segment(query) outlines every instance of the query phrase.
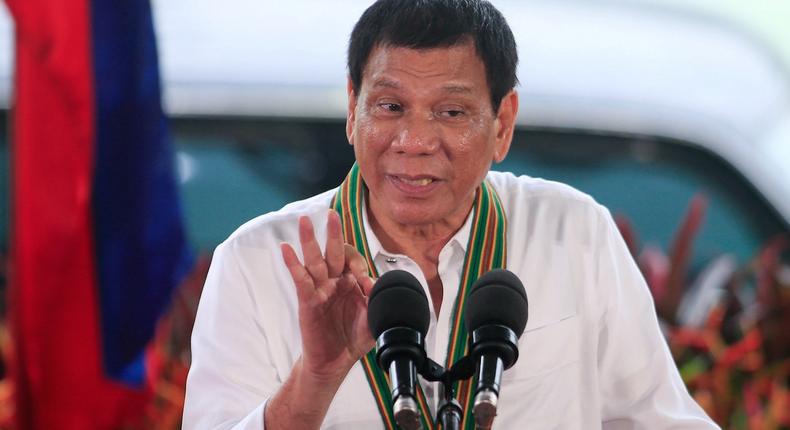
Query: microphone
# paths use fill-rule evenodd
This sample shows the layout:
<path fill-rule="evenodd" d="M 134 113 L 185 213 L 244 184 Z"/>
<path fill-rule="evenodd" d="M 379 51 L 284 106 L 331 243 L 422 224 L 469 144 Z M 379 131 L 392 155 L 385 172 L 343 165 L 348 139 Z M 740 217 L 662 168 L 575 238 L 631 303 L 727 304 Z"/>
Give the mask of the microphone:
<path fill-rule="evenodd" d="M 480 277 L 473 285 L 469 294 L 464 317 L 467 330 L 471 335 L 470 356 L 476 361 L 476 373 L 478 380 L 475 392 L 473 412 L 478 429 L 490 429 L 496 415 L 502 372 L 512 366 L 518 358 L 518 339 L 524 331 L 528 316 L 528 303 L 525 289 L 516 275 L 504 269 L 495 269 Z"/>
<path fill-rule="evenodd" d="M 408 272 L 401 270 L 394 270 L 383 274 L 376 282 L 368 300 L 368 326 L 376 341 L 376 359 L 379 366 L 388 371 L 391 384 L 394 418 L 398 425 L 405 430 L 415 430 L 421 428 L 420 413 L 416 400 L 417 369 L 422 367 L 426 359 L 424 340 L 429 324 L 430 312 L 427 298 L 418 280 Z"/>

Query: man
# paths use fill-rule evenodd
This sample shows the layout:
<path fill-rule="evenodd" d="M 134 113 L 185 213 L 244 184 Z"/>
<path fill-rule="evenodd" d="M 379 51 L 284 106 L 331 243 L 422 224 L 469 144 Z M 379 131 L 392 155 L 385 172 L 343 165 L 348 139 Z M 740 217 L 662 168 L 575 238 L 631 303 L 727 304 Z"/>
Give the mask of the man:
<path fill-rule="evenodd" d="M 659 330 L 650 295 L 607 211 L 589 197 L 561 184 L 489 171 L 491 163 L 503 161 L 511 143 L 519 101 L 514 89 L 517 58 L 514 39 L 502 15 L 485 0 L 380 0 L 368 9 L 356 25 L 350 39 L 347 134 L 357 161 L 341 187 L 258 218 L 244 225 L 216 250 L 201 302 L 193 336 L 193 363 L 189 376 L 184 421 L 184 428 L 285 429 L 341 428 L 346 429 L 393 428 L 387 388 L 376 384 L 380 371 L 366 354 L 375 345 L 367 327 L 367 298 L 377 274 L 400 268 L 414 274 L 426 290 L 432 312 L 425 348 L 434 361 L 450 364 L 460 356 L 455 349 L 448 353 L 448 343 L 464 342 L 453 323 L 468 285 L 488 270 L 504 266 L 522 279 L 530 301 L 529 322 L 519 344 L 521 358 L 504 375 L 495 427 L 546 429 L 717 428 L 687 394 Z M 435 384 L 423 383 L 425 416 L 433 417 L 441 394 Z"/>

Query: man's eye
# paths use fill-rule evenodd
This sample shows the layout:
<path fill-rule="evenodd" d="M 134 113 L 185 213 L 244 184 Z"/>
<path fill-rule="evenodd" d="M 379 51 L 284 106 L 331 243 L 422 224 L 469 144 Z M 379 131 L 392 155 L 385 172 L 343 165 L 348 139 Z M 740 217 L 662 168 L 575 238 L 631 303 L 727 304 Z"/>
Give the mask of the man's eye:
<path fill-rule="evenodd" d="M 462 110 L 452 109 L 447 109 L 449 110 L 444 110 L 439 113 L 439 116 L 452 119 L 458 119 L 463 118 L 466 114 L 466 112 Z"/>
<path fill-rule="evenodd" d="M 402 106 L 396 103 L 381 103 L 379 106 L 383 109 L 390 112 L 398 112 L 402 111 Z"/>

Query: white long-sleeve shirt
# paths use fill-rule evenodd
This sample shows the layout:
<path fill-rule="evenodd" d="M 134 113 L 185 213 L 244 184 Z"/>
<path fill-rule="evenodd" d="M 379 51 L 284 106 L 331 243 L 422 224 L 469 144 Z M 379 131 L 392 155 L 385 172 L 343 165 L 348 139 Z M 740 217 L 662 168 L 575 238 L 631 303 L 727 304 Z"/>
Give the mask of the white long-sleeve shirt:
<path fill-rule="evenodd" d="M 558 183 L 491 171 L 487 176 L 501 198 L 507 216 L 507 268 L 522 279 L 529 301 L 529 319 L 519 343 L 520 357 L 514 366 L 504 372 L 495 429 L 718 429 L 688 394 L 661 334 L 650 293 L 607 210 L 582 193 Z M 299 251 L 297 220 L 302 215 L 310 215 L 323 248 L 327 213 L 334 190 L 256 218 L 241 227 L 216 249 L 203 292 L 192 337 L 192 365 L 189 374 L 183 424 L 185 429 L 263 429 L 265 403 L 287 378 L 301 350 L 295 287 L 278 249 L 281 242 L 289 242 Z M 471 225 L 471 217 L 440 252 L 438 271 L 444 288 L 440 314 L 432 312 L 425 351 L 435 362 L 445 362 L 452 308 L 455 301 Z M 327 429 L 375 429 L 384 427 L 360 363 L 356 363 L 340 387 L 321 427 Z M 426 280 L 417 264 L 407 256 L 390 253 L 383 249 L 365 218 L 364 223 L 371 254 L 380 273 L 396 269 L 406 270 L 420 280 L 430 301 Z M 442 394 L 436 385 L 422 381 L 433 414 Z"/>

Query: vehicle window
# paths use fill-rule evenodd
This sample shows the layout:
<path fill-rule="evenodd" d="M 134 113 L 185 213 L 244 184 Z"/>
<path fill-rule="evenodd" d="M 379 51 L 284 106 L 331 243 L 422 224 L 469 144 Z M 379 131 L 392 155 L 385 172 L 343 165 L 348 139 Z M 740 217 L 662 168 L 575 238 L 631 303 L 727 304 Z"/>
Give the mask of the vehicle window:
<path fill-rule="evenodd" d="M 624 216 L 631 222 L 642 244 L 652 243 L 664 249 L 669 247 L 692 198 L 697 193 L 703 194 L 708 202 L 705 220 L 695 241 L 694 262 L 698 264 L 724 253 L 734 254 L 741 262 L 753 257 L 759 248 L 775 235 L 788 230 L 787 225 L 754 188 L 730 166 L 718 157 L 703 149 L 679 142 L 552 131 L 526 131 L 517 132 L 509 157 L 497 168 L 567 183 L 593 196 L 616 216 Z"/>
<path fill-rule="evenodd" d="M 177 155 L 179 178 L 190 237 L 197 248 L 204 251 L 211 250 L 244 222 L 258 215 L 277 210 L 289 202 L 306 198 L 337 186 L 353 162 L 353 150 L 346 142 L 344 123 L 323 121 L 256 120 L 244 119 L 213 120 L 186 119 L 173 121 L 172 126 Z"/>

